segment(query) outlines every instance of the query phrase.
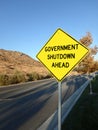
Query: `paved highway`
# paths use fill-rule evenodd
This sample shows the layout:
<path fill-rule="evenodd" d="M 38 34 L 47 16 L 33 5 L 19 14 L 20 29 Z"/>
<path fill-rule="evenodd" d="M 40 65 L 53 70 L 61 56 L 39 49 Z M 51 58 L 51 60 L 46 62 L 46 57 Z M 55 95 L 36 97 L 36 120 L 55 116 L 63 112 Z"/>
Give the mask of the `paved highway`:
<path fill-rule="evenodd" d="M 35 82 L 26 83 L 18 85 L 3 87 L 0 88 L 0 130 L 35 130 L 46 120 L 50 117 L 57 108 L 58 104 L 58 90 L 57 83 L 55 79 L 45 79 L 47 80 L 33 81 Z M 74 91 L 75 91 L 88 79 L 84 76 L 70 76 L 66 78 L 65 79 L 62 83 L 62 103 L 71 95 L 72 95 Z"/>

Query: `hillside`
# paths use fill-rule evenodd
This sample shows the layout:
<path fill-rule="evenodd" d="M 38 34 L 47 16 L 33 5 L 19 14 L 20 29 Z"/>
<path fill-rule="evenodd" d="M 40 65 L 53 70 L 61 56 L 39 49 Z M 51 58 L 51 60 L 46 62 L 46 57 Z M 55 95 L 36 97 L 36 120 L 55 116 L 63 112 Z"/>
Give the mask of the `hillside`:
<path fill-rule="evenodd" d="M 48 72 L 44 66 L 39 62 L 33 59 L 29 56 L 21 52 L 13 51 L 6 50 L 0 49 L 0 75 L 13 75 L 17 73 L 21 73 L 21 74 L 25 75 L 25 78 L 29 78 L 27 76 L 35 73 L 44 76 L 42 77 L 47 76 Z"/>

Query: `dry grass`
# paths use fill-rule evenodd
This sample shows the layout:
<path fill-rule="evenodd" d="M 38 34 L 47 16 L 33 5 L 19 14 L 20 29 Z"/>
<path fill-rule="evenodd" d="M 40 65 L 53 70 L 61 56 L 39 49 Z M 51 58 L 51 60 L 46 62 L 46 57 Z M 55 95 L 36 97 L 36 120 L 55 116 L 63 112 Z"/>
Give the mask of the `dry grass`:
<path fill-rule="evenodd" d="M 27 81 L 29 77 L 26 75 L 29 75 L 27 74 L 32 75 L 32 80 L 34 79 L 33 76 L 36 74 L 40 76 L 40 77 L 44 77 L 48 75 L 49 73 L 43 65 L 39 62 L 33 59 L 29 56 L 23 53 L 14 51 L 11 51 L 0 49 L 0 74 L 4 76 L 5 75 L 6 75 L 5 77 L 9 76 L 7 77 L 12 78 L 14 75 L 14 79 L 17 71 L 20 75 L 21 73 L 25 79 L 25 81 Z"/>
<path fill-rule="evenodd" d="M 24 73 L 28 73 L 35 72 L 40 74 L 44 73 L 45 74 L 49 72 L 45 69 L 45 68 L 41 63 L 33 59 L 29 56 L 25 54 L 20 52 L 12 51 L 2 50 L 1 48 L 0 53 L 0 73 L 9 74 L 7 73 L 11 74 L 15 73 L 16 69 L 18 71 L 20 71 Z"/>

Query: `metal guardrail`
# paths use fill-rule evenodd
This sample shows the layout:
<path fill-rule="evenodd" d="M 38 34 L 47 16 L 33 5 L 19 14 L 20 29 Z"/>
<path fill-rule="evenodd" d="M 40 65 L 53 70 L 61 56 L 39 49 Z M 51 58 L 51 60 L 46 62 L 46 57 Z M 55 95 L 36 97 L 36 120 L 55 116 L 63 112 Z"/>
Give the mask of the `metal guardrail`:
<path fill-rule="evenodd" d="M 66 118 L 73 107 L 76 103 L 79 98 L 89 83 L 91 81 L 87 80 L 79 89 L 75 91 L 73 95 L 72 95 L 67 99 L 65 103 L 63 103 L 62 108 L 62 124 Z M 37 130 L 58 130 L 58 110 L 56 110 L 55 113 L 53 113 L 51 117 L 40 126 Z"/>

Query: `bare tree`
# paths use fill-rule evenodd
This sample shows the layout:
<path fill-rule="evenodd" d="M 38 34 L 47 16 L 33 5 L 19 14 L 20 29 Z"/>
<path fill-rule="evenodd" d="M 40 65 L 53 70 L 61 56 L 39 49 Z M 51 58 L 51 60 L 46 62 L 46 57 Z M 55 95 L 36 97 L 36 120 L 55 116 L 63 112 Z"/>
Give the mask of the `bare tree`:
<path fill-rule="evenodd" d="M 98 52 L 98 48 L 96 45 L 94 48 L 90 48 L 90 44 L 91 45 L 93 41 L 92 36 L 90 32 L 89 32 L 85 35 L 87 36 L 82 37 L 80 40 L 80 42 L 89 48 L 89 53 L 86 57 L 78 66 L 78 71 L 82 71 L 86 73 L 87 72 L 96 71 L 94 70 L 98 67 L 96 67 L 98 64 L 98 62 L 97 64 L 95 60 L 94 62 L 94 57 L 97 53 Z"/>
<path fill-rule="evenodd" d="M 87 32 L 86 36 L 82 37 L 80 40 L 80 42 L 86 46 L 90 46 L 91 45 L 93 40 L 92 37 L 92 36 L 90 32 Z"/>

